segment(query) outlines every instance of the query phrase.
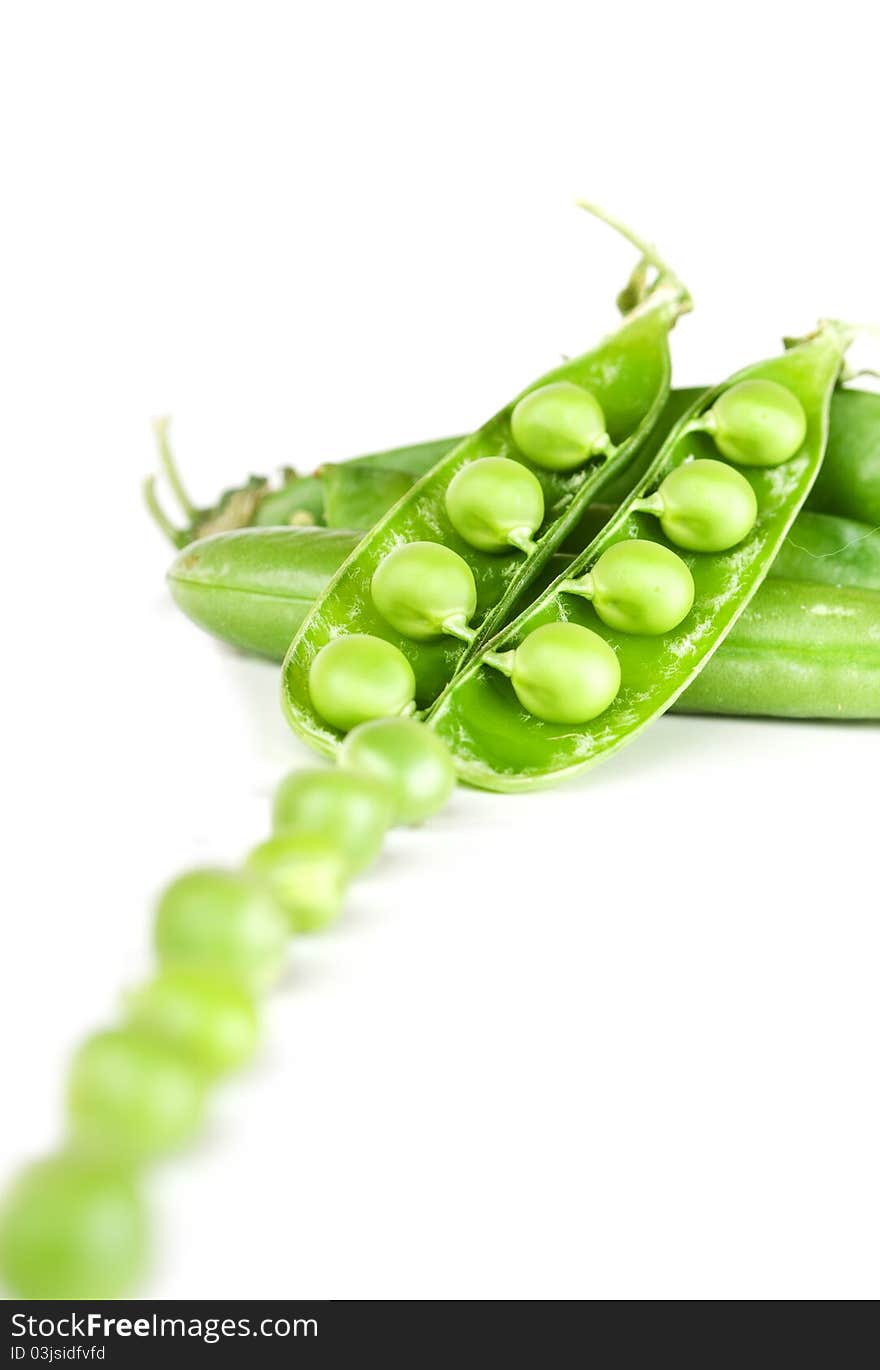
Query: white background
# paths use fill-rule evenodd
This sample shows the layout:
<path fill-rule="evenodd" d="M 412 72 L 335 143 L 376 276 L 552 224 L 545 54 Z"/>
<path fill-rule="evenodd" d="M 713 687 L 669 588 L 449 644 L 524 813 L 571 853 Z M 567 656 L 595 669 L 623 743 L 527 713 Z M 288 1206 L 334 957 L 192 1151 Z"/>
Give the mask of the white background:
<path fill-rule="evenodd" d="M 825 314 L 878 320 L 875 7 L 739 3 L 727 15 L 700 4 L 479 3 L 413 4 L 49 4 L 7 3 L 0 38 L 2 126 L 3 766 L 7 810 L 2 907 L 3 1174 L 57 1137 L 65 1064 L 76 1041 L 112 1018 L 119 989 L 147 973 L 151 898 L 165 879 L 189 863 L 236 861 L 266 830 L 270 790 L 287 768 L 311 762 L 279 715 L 276 669 L 226 652 L 177 615 L 162 585 L 170 554 L 140 508 L 138 481 L 153 464 L 149 417 L 171 411 L 178 453 L 202 499 L 245 474 L 473 427 L 564 352 L 581 351 L 614 323 L 612 299 L 634 260 L 629 250 L 570 206 L 578 193 L 604 202 L 653 237 L 690 283 L 698 307 L 674 337 L 678 380 L 714 381 Z M 604 769 L 550 793 L 508 799 L 464 792 L 425 830 L 395 834 L 378 867 L 355 888 L 339 931 L 294 950 L 290 975 L 269 1009 L 261 1066 L 218 1094 L 208 1137 L 150 1180 L 158 1233 L 150 1296 L 855 1297 L 878 1294 L 877 729 L 859 726 L 667 719 Z"/>

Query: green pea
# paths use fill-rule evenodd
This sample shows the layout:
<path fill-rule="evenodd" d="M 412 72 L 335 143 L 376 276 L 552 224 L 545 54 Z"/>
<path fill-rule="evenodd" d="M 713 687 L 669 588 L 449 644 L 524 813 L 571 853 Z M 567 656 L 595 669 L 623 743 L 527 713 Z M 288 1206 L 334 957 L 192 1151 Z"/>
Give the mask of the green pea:
<path fill-rule="evenodd" d="M 126 996 L 127 1018 L 137 1028 L 160 1037 L 179 1050 L 205 1074 L 214 1075 L 239 1068 L 251 1058 L 256 1048 L 258 1036 L 258 1020 L 253 998 L 239 983 L 202 971 L 172 967 L 163 971 L 150 983 Z"/>
<path fill-rule="evenodd" d="M 807 421 L 804 409 L 797 397 L 785 387 L 773 381 L 755 378 L 737 383 L 722 393 L 709 411 L 694 423 L 694 429 L 710 432 L 720 453 L 729 460 L 741 465 L 763 467 L 775 467 L 792 458 L 802 448 L 807 432 Z"/>
<path fill-rule="evenodd" d="M 476 610 L 477 592 L 473 575 L 466 561 L 455 552 L 439 543 L 423 541 L 399 545 L 381 560 L 372 578 L 371 593 L 376 608 L 386 621 L 403 635 L 418 641 L 430 640 L 447 633 L 468 638 L 472 635 L 466 626 Z"/>
<path fill-rule="evenodd" d="M 404 824 L 419 823 L 443 807 L 450 797 L 455 784 L 455 770 L 449 750 L 435 733 L 416 720 L 397 718 L 365 723 L 350 733 L 340 749 L 339 760 L 342 767 L 355 773 L 380 779 L 388 785 L 395 799 L 397 822 Z"/>
<path fill-rule="evenodd" d="M 388 787 L 368 777 L 349 774 L 337 769 L 294 771 L 283 780 L 276 790 L 273 807 L 273 829 L 277 835 L 293 832 L 306 833 L 329 842 L 344 856 L 350 874 L 366 868 L 378 855 L 387 829 L 393 821 L 393 801 Z"/>
<path fill-rule="evenodd" d="M 191 1137 L 201 1122 L 204 1103 L 204 1079 L 194 1065 L 165 1041 L 131 1027 L 100 1032 L 86 1041 L 77 1053 L 72 1066 L 68 1094 L 68 1112 L 76 1141 L 96 1154 L 120 1160 L 143 1158 L 176 1148 Z"/>
<path fill-rule="evenodd" d="M 755 525 L 758 513 L 756 496 L 749 482 L 743 475 L 724 463 L 708 459 L 697 459 L 683 463 L 667 475 L 654 495 L 634 503 L 632 508 L 656 515 L 667 538 L 678 546 L 691 551 L 710 553 L 725 551 L 741 542 Z"/>
<path fill-rule="evenodd" d="M 602 409 L 595 397 L 584 388 L 568 381 L 558 381 L 533 389 L 517 403 L 511 415 L 511 431 L 516 448 L 542 469 L 557 471 L 572 471 L 597 454 L 607 454 L 612 450 Z"/>
<path fill-rule="evenodd" d="M 147 1248 L 147 1217 L 143 1202 L 129 1176 L 80 1157 L 60 1155 L 32 1164 L 16 1178 L 4 1202 L 0 1223 L 0 1278 L 13 1297 L 38 1300 L 67 1299 L 116 1299 L 125 1294 L 144 1268 Z"/>
<path fill-rule="evenodd" d="M 251 850 L 245 866 L 257 878 L 264 882 L 287 917 L 292 930 L 300 933 L 320 930 L 335 920 L 340 912 L 345 891 L 346 861 L 342 852 L 327 839 L 308 833 L 293 832 L 272 837 Z"/>
<path fill-rule="evenodd" d="M 344 732 L 370 719 L 402 713 L 413 705 L 416 686 L 414 674 L 408 660 L 397 647 L 381 638 L 368 634 L 357 633 L 336 637 L 322 647 L 313 660 L 309 671 L 308 686 L 313 706 L 326 723 Z"/>
<path fill-rule="evenodd" d="M 165 966 L 187 966 L 228 976 L 253 989 L 263 989 L 279 976 L 285 961 L 288 934 L 284 915 L 272 900 L 250 879 L 231 871 L 207 868 L 186 873 L 170 884 L 159 899 L 156 920 L 156 945 L 160 963 Z"/>
<path fill-rule="evenodd" d="M 524 708 L 536 717 L 550 723 L 579 724 L 590 720 L 602 713 L 614 699 L 620 689 L 621 673 L 617 656 L 608 643 L 595 632 L 570 621 L 542 625 L 526 636 L 513 653 L 511 681 L 518 699 Z"/>
<path fill-rule="evenodd" d="M 659 635 L 672 630 L 685 618 L 692 608 L 695 590 L 693 578 L 687 564 L 677 555 L 661 544 L 649 540 L 634 539 L 615 543 L 600 556 L 589 573 L 581 578 L 563 584 L 562 588 L 590 599 L 599 618 L 617 631 L 634 634 Z"/>
<path fill-rule="evenodd" d="M 534 548 L 533 536 L 543 522 L 545 509 L 543 489 L 536 476 L 519 462 L 502 457 L 484 457 L 461 467 L 450 482 L 445 495 L 445 508 L 454 529 L 468 544 L 478 550 L 490 553 L 508 551 L 513 546 L 529 554 Z"/>

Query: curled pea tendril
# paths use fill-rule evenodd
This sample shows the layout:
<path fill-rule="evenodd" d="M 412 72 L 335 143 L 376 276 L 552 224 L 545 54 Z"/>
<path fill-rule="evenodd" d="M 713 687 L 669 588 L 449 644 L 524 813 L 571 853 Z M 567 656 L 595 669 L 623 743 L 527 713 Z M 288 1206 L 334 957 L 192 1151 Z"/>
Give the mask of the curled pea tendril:
<path fill-rule="evenodd" d="M 613 229 L 634 246 L 641 256 L 626 285 L 617 298 L 618 309 L 626 316 L 640 308 L 649 307 L 661 301 L 675 302 L 679 313 L 687 312 L 693 308 L 690 292 L 653 245 L 636 233 L 625 223 L 592 202 L 580 198 L 576 203 L 579 207 Z"/>

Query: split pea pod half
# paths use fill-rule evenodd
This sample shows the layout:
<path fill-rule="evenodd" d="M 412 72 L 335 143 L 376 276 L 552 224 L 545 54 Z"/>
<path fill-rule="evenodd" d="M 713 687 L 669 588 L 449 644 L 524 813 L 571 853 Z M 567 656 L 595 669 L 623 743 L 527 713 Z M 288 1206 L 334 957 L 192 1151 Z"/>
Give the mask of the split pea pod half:
<path fill-rule="evenodd" d="M 561 576 L 464 668 L 430 711 L 429 722 L 452 750 L 461 779 L 483 788 L 509 792 L 546 785 L 608 758 L 675 702 L 720 644 L 765 578 L 818 473 L 826 446 L 830 399 L 852 331 L 830 322 L 780 357 L 752 366 L 705 395 L 679 420 L 636 488 L 599 535 Z M 620 685 L 614 690 L 609 655 L 616 660 Z"/>
<path fill-rule="evenodd" d="M 647 246 L 626 233 L 644 255 L 638 302 L 616 331 L 595 348 L 544 376 L 443 457 L 369 532 L 338 572 L 293 641 L 283 667 L 282 700 L 290 725 L 317 749 L 332 753 L 352 720 L 378 716 L 375 711 L 410 712 L 429 709 L 464 660 L 504 622 L 521 593 L 543 570 L 554 551 L 607 481 L 626 468 L 662 413 L 670 385 L 669 331 L 691 302 L 685 288 Z M 363 670 L 368 654 L 365 638 L 383 643 L 374 653 L 383 681 L 367 690 Z M 407 667 L 413 682 L 410 698 L 403 702 L 398 693 L 407 671 L 392 668 L 392 651 Z"/>

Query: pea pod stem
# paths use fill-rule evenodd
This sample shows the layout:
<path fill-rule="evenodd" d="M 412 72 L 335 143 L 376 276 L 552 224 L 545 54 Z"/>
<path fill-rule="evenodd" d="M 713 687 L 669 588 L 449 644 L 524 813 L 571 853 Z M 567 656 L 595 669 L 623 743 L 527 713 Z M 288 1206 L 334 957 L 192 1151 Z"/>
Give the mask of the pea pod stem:
<path fill-rule="evenodd" d="M 150 475 L 143 479 L 142 488 L 143 498 L 147 508 L 154 521 L 172 544 L 179 549 L 183 547 L 187 540 L 187 534 L 182 530 L 174 525 L 160 504 L 156 491 L 156 479 L 154 475 Z"/>
<path fill-rule="evenodd" d="M 171 450 L 168 434 L 170 420 L 169 416 L 160 416 L 153 421 L 153 428 L 161 467 L 169 486 L 186 518 L 191 521 L 196 517 L 199 511 L 189 496 L 184 486 Z"/>
<path fill-rule="evenodd" d="M 538 544 L 530 535 L 529 530 L 525 529 L 515 529 L 508 536 L 508 540 L 510 544 L 520 550 L 527 556 L 533 555 L 538 549 Z"/>
<path fill-rule="evenodd" d="M 690 292 L 653 245 L 632 230 L 628 225 L 593 202 L 583 199 L 577 199 L 577 206 L 609 226 L 631 244 L 642 255 L 619 299 L 624 313 L 632 312 L 633 308 L 653 302 L 655 296 L 670 294 L 677 300 L 681 314 L 693 308 Z M 651 285 L 647 283 L 646 267 L 652 267 L 657 273 L 657 278 Z M 666 291 L 661 291 L 661 287 L 667 287 Z"/>
<path fill-rule="evenodd" d="M 664 503 L 662 495 L 658 491 L 651 495 L 633 501 L 631 507 L 634 512 L 648 513 L 653 515 L 660 516 L 664 511 Z M 693 431 L 689 429 L 686 431 Z"/>
<path fill-rule="evenodd" d="M 582 576 L 561 581 L 558 586 L 559 591 L 574 594 L 588 600 L 592 600 L 595 592 L 594 579 L 591 573 L 585 572 Z"/>
<path fill-rule="evenodd" d="M 682 430 L 682 436 L 691 433 L 705 433 L 711 436 L 717 431 L 717 417 L 710 409 L 703 413 L 694 417 Z"/>
<path fill-rule="evenodd" d="M 476 630 L 470 627 L 463 615 L 455 615 L 446 619 L 442 625 L 443 632 L 457 638 L 466 643 L 471 643 L 476 635 Z"/>
<path fill-rule="evenodd" d="M 502 653 L 491 651 L 485 653 L 482 659 L 486 664 L 502 673 L 508 677 L 512 676 L 514 667 L 515 651 L 511 650 Z"/>

